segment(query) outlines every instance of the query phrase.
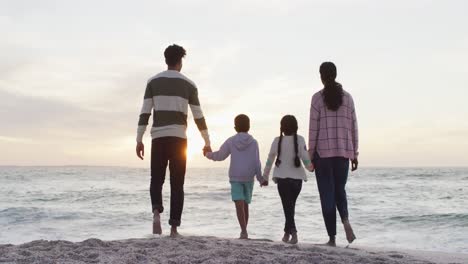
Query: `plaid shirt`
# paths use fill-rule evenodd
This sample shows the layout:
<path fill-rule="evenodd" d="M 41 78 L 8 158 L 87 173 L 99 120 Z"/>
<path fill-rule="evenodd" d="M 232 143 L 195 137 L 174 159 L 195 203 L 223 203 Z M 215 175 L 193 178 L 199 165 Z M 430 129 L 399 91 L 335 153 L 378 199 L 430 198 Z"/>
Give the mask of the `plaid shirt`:
<path fill-rule="evenodd" d="M 348 92 L 344 91 L 343 99 L 343 103 L 337 111 L 333 111 L 328 109 L 323 99 L 323 89 L 312 96 L 310 112 L 309 135 L 309 150 L 312 156 L 316 151 L 321 158 L 334 157 L 344 157 L 350 159 L 358 158 L 358 130 L 356 114 L 354 104 L 352 97 Z"/>

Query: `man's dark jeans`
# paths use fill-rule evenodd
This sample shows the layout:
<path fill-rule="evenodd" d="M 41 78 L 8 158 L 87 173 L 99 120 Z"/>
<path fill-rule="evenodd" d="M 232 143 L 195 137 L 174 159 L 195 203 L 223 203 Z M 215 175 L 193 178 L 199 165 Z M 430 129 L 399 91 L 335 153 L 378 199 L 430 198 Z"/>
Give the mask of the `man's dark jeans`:
<path fill-rule="evenodd" d="M 162 189 L 165 179 L 167 166 L 169 165 L 171 191 L 170 204 L 170 215 L 169 224 L 172 226 L 180 226 L 184 202 L 184 184 L 186 168 L 186 156 L 187 140 L 182 138 L 174 137 L 164 137 L 160 138 L 152 139 L 151 160 L 151 177 L 150 192 L 153 212 L 157 209 L 161 214 L 164 210 L 162 198 Z"/>

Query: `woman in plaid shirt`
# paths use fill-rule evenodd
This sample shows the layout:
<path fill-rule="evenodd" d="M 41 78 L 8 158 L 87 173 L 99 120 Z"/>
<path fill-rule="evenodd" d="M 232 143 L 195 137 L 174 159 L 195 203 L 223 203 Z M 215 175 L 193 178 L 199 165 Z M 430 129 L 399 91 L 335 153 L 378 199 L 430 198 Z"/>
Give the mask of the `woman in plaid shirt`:
<path fill-rule="evenodd" d="M 335 240 L 336 232 L 336 208 L 339 212 L 345 231 L 348 242 L 352 243 L 356 238 L 349 222 L 347 200 L 345 186 L 347 181 L 350 161 L 354 172 L 358 166 L 358 129 L 355 109 L 352 96 L 342 88 L 341 84 L 335 81 L 337 74 L 336 66 L 331 62 L 324 62 L 320 67 L 321 78 L 324 88 L 313 95 L 310 110 L 309 141 L 309 150 L 314 162 L 316 178 L 321 200 L 322 211 L 329 239 L 328 246 L 336 246 Z"/>

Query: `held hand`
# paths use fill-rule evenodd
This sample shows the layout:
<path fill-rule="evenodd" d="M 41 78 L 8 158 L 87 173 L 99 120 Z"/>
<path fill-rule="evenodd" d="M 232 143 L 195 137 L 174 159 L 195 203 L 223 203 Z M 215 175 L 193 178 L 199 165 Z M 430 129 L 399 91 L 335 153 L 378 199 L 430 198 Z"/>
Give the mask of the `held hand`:
<path fill-rule="evenodd" d="M 206 153 L 211 152 L 212 152 L 212 150 L 210 146 L 205 146 L 203 149 L 203 155 L 206 156 Z"/>
<path fill-rule="evenodd" d="M 352 166 L 351 171 L 354 171 L 358 169 L 358 160 L 356 157 L 355 159 L 351 160 L 351 164 Z"/>
<path fill-rule="evenodd" d="M 141 142 L 137 142 L 136 149 L 136 153 L 138 157 L 142 160 L 144 159 L 144 144 Z"/>
<path fill-rule="evenodd" d="M 307 165 L 307 170 L 311 172 L 314 172 L 315 168 L 314 164 L 312 162 L 308 167 Z"/>
<path fill-rule="evenodd" d="M 268 181 L 264 180 L 266 181 L 263 181 L 260 185 L 261 187 L 268 186 Z"/>

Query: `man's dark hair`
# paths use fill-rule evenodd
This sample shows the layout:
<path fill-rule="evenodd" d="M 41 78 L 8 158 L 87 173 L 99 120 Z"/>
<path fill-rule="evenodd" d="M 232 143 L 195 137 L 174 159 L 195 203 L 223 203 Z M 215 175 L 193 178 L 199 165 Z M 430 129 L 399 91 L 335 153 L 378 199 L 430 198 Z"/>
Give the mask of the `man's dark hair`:
<path fill-rule="evenodd" d="M 175 44 L 174 44 L 167 47 L 164 53 L 166 64 L 171 67 L 177 65 L 182 59 L 186 54 L 186 50 L 182 47 Z"/>
<path fill-rule="evenodd" d="M 247 133 L 250 129 L 250 120 L 248 116 L 244 114 L 239 114 L 241 115 L 236 116 L 234 121 L 235 123 L 235 128 L 238 133 L 243 132 Z"/>

